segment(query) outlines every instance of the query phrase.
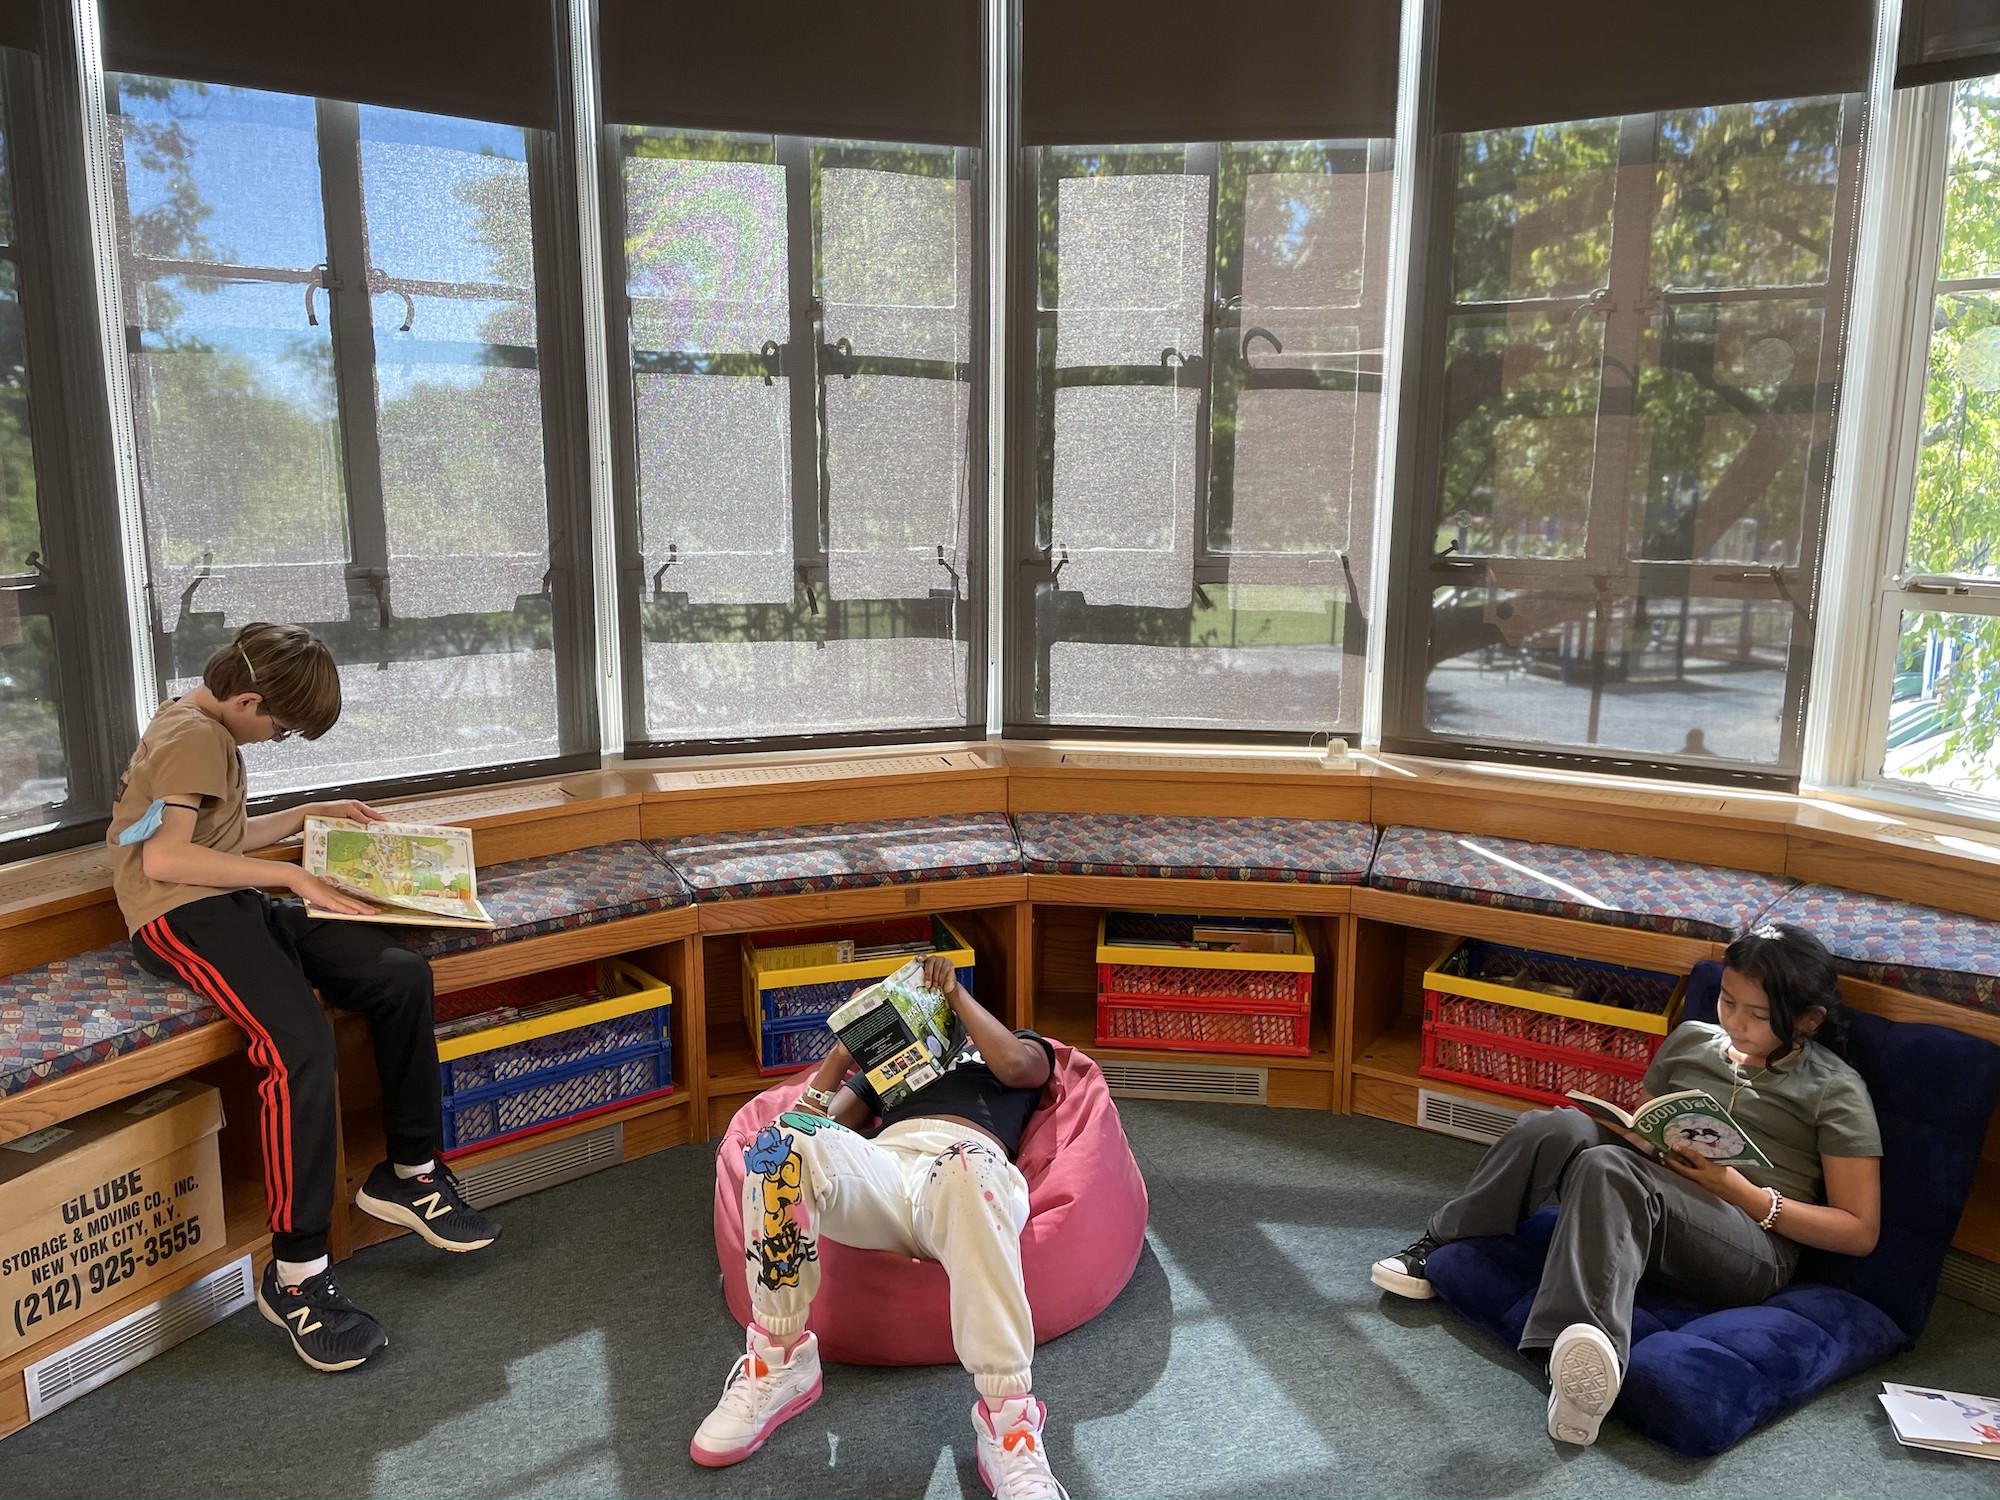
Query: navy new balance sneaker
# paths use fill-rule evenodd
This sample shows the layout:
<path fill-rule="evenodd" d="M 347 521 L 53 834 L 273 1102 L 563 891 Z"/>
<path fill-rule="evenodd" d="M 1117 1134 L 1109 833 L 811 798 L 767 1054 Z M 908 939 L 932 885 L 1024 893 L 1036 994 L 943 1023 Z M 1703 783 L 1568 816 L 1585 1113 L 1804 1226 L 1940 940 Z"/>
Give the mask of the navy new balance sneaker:
<path fill-rule="evenodd" d="M 401 1178 L 386 1160 L 376 1166 L 355 1196 L 356 1206 L 378 1218 L 413 1230 L 435 1247 L 456 1253 L 483 1249 L 499 1237 L 501 1226 L 465 1201 L 460 1183 L 446 1165 L 437 1162 L 431 1171 L 415 1177 Z"/>
<path fill-rule="evenodd" d="M 257 1294 L 258 1309 L 267 1320 L 285 1330 L 299 1358 L 314 1369 L 336 1373 L 360 1366 L 388 1345 L 387 1335 L 376 1320 L 354 1306 L 336 1284 L 331 1267 L 295 1286 L 280 1285 L 275 1261 L 266 1265 Z"/>

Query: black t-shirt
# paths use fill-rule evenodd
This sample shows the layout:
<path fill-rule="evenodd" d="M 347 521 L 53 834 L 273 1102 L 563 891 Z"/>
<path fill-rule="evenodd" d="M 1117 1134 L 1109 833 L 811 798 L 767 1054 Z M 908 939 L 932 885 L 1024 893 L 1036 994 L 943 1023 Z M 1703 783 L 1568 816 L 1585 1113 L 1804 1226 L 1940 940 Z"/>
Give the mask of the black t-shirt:
<path fill-rule="evenodd" d="M 998 1079 L 975 1046 L 962 1040 L 946 1061 L 944 1074 L 884 1112 L 872 1086 L 857 1072 L 846 1084 L 870 1110 L 881 1113 L 883 1127 L 902 1121 L 948 1115 L 972 1121 L 1003 1144 L 1011 1161 L 1017 1156 L 1023 1134 L 1045 1085 L 1027 1088 L 1009 1086 Z M 1032 1030 L 1021 1029 L 1013 1034 L 1040 1044 L 1048 1058 L 1052 1077 L 1055 1063 L 1053 1049 L 1048 1040 Z"/>

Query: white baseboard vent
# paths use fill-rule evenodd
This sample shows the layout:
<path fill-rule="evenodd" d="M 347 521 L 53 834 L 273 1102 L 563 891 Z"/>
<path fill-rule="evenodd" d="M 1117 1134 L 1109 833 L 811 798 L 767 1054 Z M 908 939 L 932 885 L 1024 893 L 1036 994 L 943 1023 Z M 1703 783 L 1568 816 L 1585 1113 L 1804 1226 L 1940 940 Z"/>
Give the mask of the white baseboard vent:
<path fill-rule="evenodd" d="M 1257 1103 L 1267 1103 L 1268 1070 L 1254 1067 L 1221 1067 L 1170 1062 L 1140 1062 L 1100 1060 L 1099 1065 L 1112 1094 L 1128 1097 L 1192 1101 Z"/>
<path fill-rule="evenodd" d="M 37 1420 L 249 1306 L 255 1298 L 251 1256 L 247 1254 L 194 1282 L 34 1363 L 24 1371 L 29 1420 Z"/>
<path fill-rule="evenodd" d="M 1941 1292 L 1990 1312 L 2000 1314 L 2000 1266 L 1957 1249 L 1947 1250 L 1939 1286 Z"/>
<path fill-rule="evenodd" d="M 474 1205 L 483 1208 L 621 1164 L 624 1158 L 623 1127 L 620 1123 L 460 1172 L 459 1177 L 467 1197 Z"/>
<path fill-rule="evenodd" d="M 1506 1107 L 1493 1105 L 1448 1093 L 1419 1088 L 1418 1125 L 1431 1131 L 1488 1144 L 1498 1140 L 1514 1123 L 1520 1112 Z"/>

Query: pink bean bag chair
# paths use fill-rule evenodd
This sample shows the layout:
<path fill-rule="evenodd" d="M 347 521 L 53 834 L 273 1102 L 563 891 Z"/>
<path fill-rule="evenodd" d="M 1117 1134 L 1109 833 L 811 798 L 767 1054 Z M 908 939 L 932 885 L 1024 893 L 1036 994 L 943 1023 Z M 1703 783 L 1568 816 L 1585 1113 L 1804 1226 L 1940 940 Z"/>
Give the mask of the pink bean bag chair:
<path fill-rule="evenodd" d="M 1031 1118 L 1016 1161 L 1030 1189 L 1030 1216 L 1022 1236 L 1023 1271 L 1038 1345 L 1078 1327 L 1102 1311 L 1127 1284 L 1137 1264 L 1147 1219 L 1148 1195 L 1104 1079 L 1090 1057 L 1054 1040 L 1055 1068 L 1041 1105 Z M 947 1277 L 936 1261 L 852 1248 L 823 1238 L 818 1249 L 824 1278 L 809 1319 L 824 1357 L 840 1363 L 890 1365 L 957 1363 L 951 1340 Z M 747 1324 L 751 1311 L 746 1277 L 741 1202 L 745 1150 L 760 1128 L 797 1104 L 808 1077 L 801 1073 L 764 1092 L 738 1110 L 717 1150 L 714 1238 L 728 1307 L 739 1323 Z M 884 1307 L 895 1307 L 897 1317 L 881 1317 Z"/>

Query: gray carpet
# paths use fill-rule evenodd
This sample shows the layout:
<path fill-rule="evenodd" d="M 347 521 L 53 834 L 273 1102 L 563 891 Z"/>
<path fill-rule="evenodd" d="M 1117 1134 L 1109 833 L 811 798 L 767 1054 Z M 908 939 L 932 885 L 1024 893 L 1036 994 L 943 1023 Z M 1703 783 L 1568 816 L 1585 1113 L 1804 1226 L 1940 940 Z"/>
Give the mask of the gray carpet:
<path fill-rule="evenodd" d="M 1899 1449 L 1872 1398 L 1881 1377 L 1976 1391 L 2000 1385 L 2000 1319 L 1945 1298 L 1917 1351 L 1839 1388 L 1712 1462 L 1684 1462 L 1612 1421 L 1594 1449 L 1558 1448 L 1542 1432 L 1543 1397 L 1524 1364 L 1435 1307 L 1384 1300 L 1366 1280 L 1370 1260 L 1407 1242 L 1437 1200 L 1464 1180 L 1477 1147 L 1371 1120 L 1241 1107 L 1126 1102 L 1122 1109 L 1154 1199 L 1148 1246 L 1132 1284 L 1101 1318 L 1040 1352 L 1036 1388 L 1051 1407 L 1050 1456 L 1075 1496 L 1549 1495 L 1997 1495 L 2000 1465 Z M 443 1257 L 407 1238 L 362 1254 L 340 1272 L 351 1295 L 385 1321 L 394 1343 L 376 1365 L 347 1376 L 314 1375 L 252 1309 L 0 1444 L 0 1491 L 8 1495 L 985 1495 L 972 1463 L 969 1380 L 959 1370 L 829 1368 L 825 1396 L 741 1467 L 712 1473 L 690 1463 L 686 1445 L 742 1344 L 722 1304 L 710 1235 L 712 1150 L 692 1145 L 503 1206 L 507 1237 L 481 1256 Z"/>

